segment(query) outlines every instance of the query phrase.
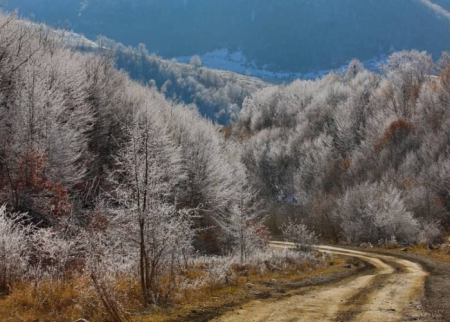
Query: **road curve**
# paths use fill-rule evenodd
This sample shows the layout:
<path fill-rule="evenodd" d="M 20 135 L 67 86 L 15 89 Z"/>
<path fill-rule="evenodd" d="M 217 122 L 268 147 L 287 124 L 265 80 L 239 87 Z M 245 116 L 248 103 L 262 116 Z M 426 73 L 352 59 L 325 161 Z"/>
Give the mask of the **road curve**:
<path fill-rule="evenodd" d="M 279 301 L 261 300 L 255 300 L 248 303 L 238 310 L 230 311 L 216 320 L 221 322 L 282 321 L 290 322 L 299 321 L 362 321 L 366 322 L 375 321 L 397 321 L 420 320 L 425 316 L 414 304 L 423 296 L 425 279 L 428 274 L 420 265 L 414 262 L 390 256 L 329 246 L 316 246 L 317 251 L 357 258 L 371 264 L 377 269 L 369 275 L 359 276 L 346 282 L 314 288 L 305 294 L 292 296 Z M 292 243 L 272 242 L 271 247 L 288 248 L 293 247 Z"/>

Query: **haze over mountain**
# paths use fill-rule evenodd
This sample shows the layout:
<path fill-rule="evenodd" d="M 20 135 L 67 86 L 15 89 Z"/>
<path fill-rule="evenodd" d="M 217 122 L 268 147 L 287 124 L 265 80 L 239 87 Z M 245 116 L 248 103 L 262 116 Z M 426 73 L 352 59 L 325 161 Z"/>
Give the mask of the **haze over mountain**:
<path fill-rule="evenodd" d="M 62 26 L 83 34 L 90 38 L 102 35 L 128 45 L 136 46 L 140 43 L 145 43 L 149 51 L 167 58 L 182 57 L 215 52 L 205 65 L 209 67 L 232 70 L 262 76 L 253 69 L 315 75 L 320 71 L 339 68 L 355 57 L 361 60 L 380 59 L 392 52 L 407 49 L 427 50 L 436 60 L 442 51 L 449 50 L 450 44 L 450 0 L 363 0 L 342 0 L 338 1 L 322 0 L 253 0 L 249 1 L 237 0 L 152 0 L 148 1 L 136 0 L 61 0 L 57 1 L 43 0 L 9 0 L 6 9 L 11 10 L 18 8 L 22 16 L 34 15 L 36 21 L 45 22 L 53 26 Z"/>

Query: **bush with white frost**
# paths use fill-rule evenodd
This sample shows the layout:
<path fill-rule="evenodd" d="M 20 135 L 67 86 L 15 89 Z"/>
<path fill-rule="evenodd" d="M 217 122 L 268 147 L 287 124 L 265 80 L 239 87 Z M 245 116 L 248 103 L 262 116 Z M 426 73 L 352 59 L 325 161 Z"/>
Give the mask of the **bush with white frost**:
<path fill-rule="evenodd" d="M 199 280 L 189 280 L 182 285 L 187 288 L 191 288 L 201 286 L 219 284 L 232 284 L 236 282 L 239 275 L 244 275 L 248 274 L 250 270 L 258 274 L 263 274 L 268 271 L 273 272 L 280 272 L 288 270 L 293 264 L 300 266 L 304 264 L 311 265 L 319 265 L 323 260 L 315 257 L 312 253 L 306 252 L 299 252 L 288 248 L 280 249 L 267 248 L 267 249 L 256 251 L 246 258 L 245 262 L 241 262 L 239 255 L 223 256 L 213 257 L 215 256 L 204 256 L 193 259 L 192 264 L 193 267 L 200 267 L 204 269 L 207 274 Z"/>
<path fill-rule="evenodd" d="M 291 218 L 286 223 L 282 224 L 280 228 L 286 241 L 294 243 L 297 250 L 304 251 L 311 251 L 312 247 L 318 243 L 318 236 L 306 226 L 303 222 L 299 223 L 294 222 Z"/>
<path fill-rule="evenodd" d="M 412 214 L 406 210 L 400 191 L 396 188 L 390 185 L 385 186 L 377 183 L 364 183 L 347 190 L 343 197 L 338 202 L 338 206 L 335 212 L 335 216 L 340 220 L 343 237 L 349 241 L 356 242 L 371 242 L 375 243 L 380 240 L 386 240 L 390 239 L 394 236 L 398 241 L 407 241 L 411 242 L 416 241 L 419 231 L 419 224 Z"/>
<path fill-rule="evenodd" d="M 84 241 L 79 240 L 79 238 L 66 239 L 62 238 L 52 228 L 36 230 L 34 234 L 30 238 L 31 246 L 33 253 L 33 265 L 31 270 L 30 268 L 30 276 L 36 279 L 51 278 L 55 280 L 64 280 L 77 269 L 81 269 L 82 258 L 84 254 L 83 245 L 84 247 Z"/>
<path fill-rule="evenodd" d="M 0 293 L 4 291 L 8 291 L 15 282 L 22 279 L 27 270 L 30 258 L 29 235 L 32 231 L 33 227 L 24 224 L 27 218 L 26 214 L 14 213 L 8 213 L 5 205 L 0 208 Z"/>
<path fill-rule="evenodd" d="M 442 237 L 441 226 L 436 222 L 429 222 L 423 224 L 418 238 L 418 242 L 421 244 L 432 244 L 433 242 L 440 241 L 438 240 Z"/>

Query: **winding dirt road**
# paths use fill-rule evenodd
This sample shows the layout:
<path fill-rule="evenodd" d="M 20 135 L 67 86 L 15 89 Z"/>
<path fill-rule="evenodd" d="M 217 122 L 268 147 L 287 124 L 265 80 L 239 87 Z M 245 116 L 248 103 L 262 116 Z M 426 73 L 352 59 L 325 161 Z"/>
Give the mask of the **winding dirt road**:
<path fill-rule="evenodd" d="M 414 262 L 386 255 L 380 255 L 362 251 L 357 251 L 328 246 L 317 246 L 319 251 L 358 259 L 371 264 L 375 267 L 375 273 L 361 276 L 342 282 L 315 288 L 302 295 L 295 295 L 278 301 L 262 300 L 256 300 L 248 303 L 238 310 L 229 312 L 216 320 L 221 322 L 282 321 L 365 321 L 400 321 L 421 320 L 425 317 L 422 312 L 417 306 L 418 300 L 423 296 L 425 280 L 428 274 L 420 265 Z M 273 242 L 271 246 L 283 248 L 292 247 L 290 243 Z"/>

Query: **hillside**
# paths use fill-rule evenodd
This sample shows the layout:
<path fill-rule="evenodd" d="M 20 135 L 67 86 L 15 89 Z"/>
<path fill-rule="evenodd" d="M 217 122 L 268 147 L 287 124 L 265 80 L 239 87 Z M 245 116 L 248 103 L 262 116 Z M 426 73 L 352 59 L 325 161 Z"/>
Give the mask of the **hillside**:
<path fill-rule="evenodd" d="M 350 241 L 375 243 L 393 238 L 398 240 L 421 239 L 431 241 L 442 231 L 450 229 L 449 160 L 450 143 L 448 134 L 450 119 L 448 106 L 450 91 L 450 60 L 441 60 L 438 68 L 426 52 L 410 51 L 393 54 L 383 66 L 381 75 L 365 70 L 359 61 L 353 61 L 349 66 L 347 73 L 331 74 L 315 81 L 296 81 L 288 85 L 262 89 L 246 101 L 234 129 L 235 136 L 245 142 L 243 157 L 252 185 L 268 200 L 272 200 L 272 210 L 275 220 L 284 218 L 289 214 L 318 229 L 322 237 L 337 241 L 343 236 Z M 439 77 L 429 76 L 435 70 L 441 73 Z"/>
<path fill-rule="evenodd" d="M 40 26 L 35 23 L 22 20 L 23 24 L 31 27 L 42 28 L 59 39 L 68 47 L 83 53 L 92 53 L 113 58 L 116 68 L 126 71 L 131 78 L 141 83 L 155 88 L 169 100 L 189 105 L 201 115 L 221 125 L 227 125 L 235 121 L 245 99 L 255 92 L 270 85 L 257 78 L 223 70 L 212 69 L 203 66 L 201 61 L 190 60 L 186 63 L 180 63 L 174 60 L 168 60 L 151 53 L 142 44 L 137 48 L 127 47 L 110 39 L 101 36 L 94 42 L 79 34 L 62 29 L 52 29 L 47 26 Z"/>
<path fill-rule="evenodd" d="M 8 0 L 7 9 L 20 8 L 20 14 L 26 16 L 34 15 L 36 21 L 43 21 L 53 26 L 62 26 L 83 34 L 92 39 L 101 34 L 127 45 L 136 46 L 140 43 L 145 43 L 149 51 L 167 58 L 204 54 L 220 49 L 227 49 L 229 53 L 241 53 L 245 58 L 242 63 L 250 70 L 255 67 L 275 71 L 309 73 L 338 68 L 355 58 L 363 61 L 387 55 L 393 51 L 408 49 L 426 50 L 436 58 L 450 46 L 450 14 L 445 10 L 450 8 L 450 0 L 380 0 L 376 1 L 346 0 L 337 1 L 321 0 L 310 1 L 306 0 L 254 0 L 250 1 L 234 0 L 173 0 L 131 1 L 79 0 L 43 1 L 25 0 Z"/>
<path fill-rule="evenodd" d="M 187 105 L 194 104 L 193 108 L 198 110 L 201 115 L 223 125 L 227 125 L 231 122 L 235 121 L 245 99 L 258 90 L 270 85 L 259 79 L 231 72 L 212 69 L 203 67 L 200 61 L 196 64 L 190 63 L 179 63 L 173 60 L 168 60 L 152 54 L 142 45 L 137 48 L 127 47 L 112 40 L 100 37 L 95 44 L 87 44 L 83 42 L 69 41 L 70 46 L 82 52 L 92 52 L 103 55 L 114 56 L 116 67 L 127 72 L 133 79 L 156 88 L 168 99 L 183 103 Z"/>

